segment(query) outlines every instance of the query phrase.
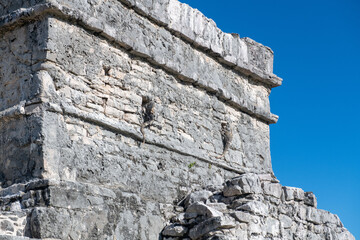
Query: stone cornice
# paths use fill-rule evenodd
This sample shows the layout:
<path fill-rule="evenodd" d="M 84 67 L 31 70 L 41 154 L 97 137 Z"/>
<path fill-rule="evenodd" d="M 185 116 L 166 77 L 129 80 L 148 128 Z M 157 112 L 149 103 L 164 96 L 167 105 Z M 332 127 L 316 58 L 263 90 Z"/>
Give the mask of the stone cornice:
<path fill-rule="evenodd" d="M 149 30 L 154 36 L 150 37 L 145 34 L 140 34 L 136 31 L 132 30 L 127 33 L 122 32 L 121 29 L 114 28 L 106 19 L 102 19 L 93 8 L 86 9 L 90 7 L 71 3 L 63 4 L 64 0 L 46 0 L 46 3 L 41 3 L 28 8 L 21 8 L 11 13 L 0 18 L 0 32 L 27 21 L 48 15 L 53 15 L 58 17 L 78 24 L 86 29 L 104 37 L 110 42 L 114 42 L 124 48 L 130 50 L 133 54 L 146 59 L 150 62 L 174 74 L 181 79 L 191 82 L 196 85 L 211 92 L 215 92 L 218 97 L 229 104 L 267 123 L 276 123 L 278 117 L 270 112 L 269 106 L 265 107 L 259 105 L 257 101 L 253 102 L 249 101 L 246 96 L 241 96 L 229 86 L 226 79 L 222 78 L 216 72 L 213 77 L 203 66 L 200 70 L 215 79 L 205 79 L 193 71 L 192 63 L 186 60 L 186 57 L 181 50 L 183 60 L 179 62 L 185 63 L 190 66 L 184 66 L 180 68 L 171 53 L 167 52 L 166 48 L 160 49 L 156 47 L 149 47 L 143 45 L 146 40 L 153 39 L 155 35 L 163 33 L 167 36 L 176 36 L 172 30 L 170 35 L 169 30 L 161 26 L 157 26 L 148 22 L 147 26 Z M 258 70 L 262 73 L 269 77 L 270 75 L 252 65 L 247 69 L 244 68 L 239 70 L 237 64 L 231 69 L 249 77 L 254 80 L 257 80 L 270 88 L 277 85 L 270 82 L 263 78 L 256 77 Z M 118 6 L 113 17 L 119 17 L 124 22 L 131 23 L 135 21 L 144 23 L 148 21 L 137 14 L 133 13 L 122 15 L 120 9 L 125 6 Z M 257 47 L 260 45 L 249 39 L 244 39 L 247 43 Z M 195 55 L 195 63 L 199 62 Z M 204 53 L 199 47 L 195 48 Z M 220 61 L 223 65 L 225 61 Z M 247 51 L 243 55 L 247 55 Z M 192 45 L 193 49 L 195 44 Z"/>
<path fill-rule="evenodd" d="M 25 113 L 25 101 L 23 101 L 18 104 L 9 108 L 5 109 L 2 111 L 0 111 L 0 121 L 5 120 L 3 119 L 8 119 L 15 118 L 21 115 L 24 115 Z"/>
<path fill-rule="evenodd" d="M 134 9 L 134 11 L 150 20 L 160 26 L 162 26 L 197 48 L 207 52 L 224 64 L 252 77 L 257 80 L 265 83 L 272 87 L 281 86 L 282 79 L 273 74 L 273 53 L 271 49 L 246 37 L 242 38 L 237 34 L 231 34 L 222 32 L 216 25 L 214 21 L 206 17 L 199 11 L 190 7 L 189 5 L 181 3 L 176 0 L 155 0 L 150 2 L 146 0 L 117 0 L 128 7 Z M 26 8 L 31 9 L 31 4 L 43 4 L 57 2 L 50 0 L 38 0 L 29 2 L 22 0 L 12 0 L 0 13 L 0 15 L 4 15 L 1 19 L 7 21 L 6 17 L 11 19 Z M 66 0 L 61 2 L 65 6 L 72 7 L 79 5 Z M 6 12 L 11 14 L 6 16 Z"/>
<path fill-rule="evenodd" d="M 233 68 L 238 71 L 250 76 L 257 80 L 261 81 L 273 87 L 282 85 L 282 79 L 273 74 L 273 51 L 269 48 L 247 37 L 242 38 L 237 34 L 233 34 L 225 33 L 218 28 L 213 20 L 206 17 L 198 10 L 192 8 L 188 5 L 175 0 L 155 0 L 151 1 L 145 0 L 117 0 L 132 8 L 138 13 L 150 19 L 158 24 L 163 26 L 194 46 L 204 50 L 216 58 L 221 62 Z"/>

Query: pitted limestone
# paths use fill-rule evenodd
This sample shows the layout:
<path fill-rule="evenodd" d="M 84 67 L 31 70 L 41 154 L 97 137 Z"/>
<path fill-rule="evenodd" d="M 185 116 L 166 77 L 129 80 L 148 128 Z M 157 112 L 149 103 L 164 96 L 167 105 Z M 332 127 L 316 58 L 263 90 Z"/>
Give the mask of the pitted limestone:
<path fill-rule="evenodd" d="M 193 239 L 277 239 L 325 239 L 352 240 L 353 236 L 344 228 L 337 216 L 317 208 L 315 195 L 296 188 L 282 187 L 273 176 L 270 155 L 269 124 L 277 122 L 277 116 L 270 112 L 269 94 L 272 88 L 281 85 L 282 80 L 272 73 L 273 54 L 270 49 L 248 38 L 241 38 L 236 34 L 227 34 L 220 31 L 212 20 L 206 18 L 198 11 L 175 0 L 11 0 L 0 0 L 0 239 L 124 239 L 135 240 L 162 239 L 166 240 Z"/>
<path fill-rule="evenodd" d="M 248 192 L 252 192 L 245 195 L 239 195 L 234 198 L 224 195 L 228 182 L 237 182 L 241 179 L 250 177 L 245 174 L 229 180 L 225 185 L 222 192 L 217 191 L 213 193 L 216 198 L 212 197 L 207 199 L 205 204 L 202 202 L 195 203 L 184 210 L 187 212 L 189 208 L 193 209 L 192 205 L 199 205 L 202 209 L 206 209 L 206 205 L 217 203 L 221 203 L 227 206 L 221 210 L 221 216 L 215 217 L 211 215 L 201 214 L 202 218 L 195 214 L 192 218 L 185 219 L 179 222 L 178 218 L 174 218 L 170 226 L 164 228 L 163 235 L 168 236 L 165 230 L 172 226 L 185 227 L 188 231 L 178 235 L 179 239 L 249 239 L 251 240 L 260 239 L 342 239 L 353 240 L 354 238 L 342 225 L 338 220 L 337 216 L 326 211 L 317 209 L 313 206 L 307 206 L 306 199 L 297 202 L 283 198 L 281 199 L 282 204 L 286 205 L 288 210 L 284 215 L 272 201 L 265 200 L 266 192 L 253 191 L 249 191 L 248 186 L 242 186 Z M 242 205 L 239 207 L 234 207 L 227 199 L 238 200 L 242 200 Z M 298 214 L 301 209 L 306 209 L 306 218 L 298 218 Z M 263 179 L 261 183 L 265 191 L 266 185 L 269 181 Z M 288 188 L 288 187 L 280 187 L 282 196 Z M 197 195 L 202 192 L 201 191 L 190 193 L 193 195 Z M 311 193 L 304 193 L 307 195 L 312 194 L 312 200 L 316 197 Z M 262 199 L 262 201 L 255 201 L 252 199 Z M 229 221 L 226 225 L 224 218 Z M 228 227 L 231 231 L 226 230 Z M 330 222 L 334 223 L 329 225 Z M 269 210 L 274 209 L 274 211 Z"/>

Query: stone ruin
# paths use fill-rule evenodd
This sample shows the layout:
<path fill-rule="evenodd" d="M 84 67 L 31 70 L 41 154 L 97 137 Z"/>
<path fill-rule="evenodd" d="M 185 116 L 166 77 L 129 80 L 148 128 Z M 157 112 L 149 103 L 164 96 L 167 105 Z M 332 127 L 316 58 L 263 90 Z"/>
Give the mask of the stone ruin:
<path fill-rule="evenodd" d="M 0 0 L 0 239 L 98 239 L 115 240 L 148 239 L 152 240 L 203 239 L 240 239 L 249 240 L 272 239 L 301 239 L 351 240 L 355 238 L 344 228 L 337 215 L 318 209 L 314 194 L 298 188 L 282 186 L 273 174 L 270 156 L 269 125 L 277 122 L 278 117 L 270 112 L 269 95 L 272 88 L 281 85 L 282 79 L 273 74 L 273 52 L 268 48 L 248 38 L 241 38 L 236 34 L 227 34 L 218 29 L 213 21 L 205 17 L 197 10 L 174 0 Z"/>

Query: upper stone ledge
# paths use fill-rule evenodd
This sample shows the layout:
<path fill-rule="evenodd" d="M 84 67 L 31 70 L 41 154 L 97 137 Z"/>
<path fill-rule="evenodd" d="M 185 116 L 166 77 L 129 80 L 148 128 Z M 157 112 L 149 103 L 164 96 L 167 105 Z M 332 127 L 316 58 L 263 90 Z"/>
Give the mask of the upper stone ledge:
<path fill-rule="evenodd" d="M 162 25 L 196 47 L 203 49 L 207 51 L 221 62 L 234 68 L 239 71 L 249 75 L 255 79 L 268 84 L 272 87 L 280 86 L 282 83 L 282 79 L 273 74 L 273 51 L 269 48 L 247 37 L 242 38 L 237 34 L 231 34 L 222 32 L 216 25 L 214 21 L 204 16 L 199 10 L 191 8 L 189 5 L 182 3 L 177 0 L 117 0 L 131 7 L 139 13 Z"/>
<path fill-rule="evenodd" d="M 271 87 L 281 86 L 282 79 L 273 74 L 273 53 L 271 49 L 262 45 L 249 38 L 242 38 L 237 34 L 231 34 L 222 32 L 216 25 L 214 21 L 205 17 L 200 11 L 176 0 L 113 0 L 120 2 L 160 26 L 162 26 L 185 41 L 190 43 L 196 48 L 205 51 L 214 57 L 220 62 Z M 28 8 L 40 4 L 54 2 L 50 0 L 13 0 L 2 3 L 3 7 L 0 11 L 0 16 L 10 14 L 14 11 L 23 8 Z M 81 0 L 77 1 L 69 0 L 60 0 L 55 2 L 66 5 L 88 6 L 92 7 L 101 4 L 102 0 Z"/>
<path fill-rule="evenodd" d="M 216 94 L 222 100 L 242 111 L 268 124 L 277 123 L 277 116 L 270 113 L 270 107 L 268 103 L 268 96 L 252 98 L 247 95 L 251 92 L 245 91 L 247 84 L 253 84 L 253 81 L 246 83 L 248 80 L 244 77 L 244 85 L 240 84 L 235 78 L 231 78 L 226 72 L 236 75 L 236 71 L 224 68 L 215 59 L 211 59 L 207 53 L 193 48 L 191 45 L 166 29 L 145 18 L 132 10 L 128 11 L 127 7 L 116 0 L 110 0 L 106 2 L 99 1 L 100 4 L 96 5 L 85 2 L 82 4 L 74 3 L 73 0 L 44 0 L 46 3 L 40 3 L 28 8 L 20 8 L 0 18 L 0 32 L 4 31 L 49 14 L 68 21 L 75 22 L 91 32 L 97 33 L 109 41 L 115 43 L 134 54 L 170 72 L 180 79 L 189 82 L 193 83 L 205 90 Z M 257 68 L 253 67 L 252 71 L 248 70 L 242 73 L 252 76 Z M 174 51 L 168 48 L 167 46 L 177 46 L 176 53 L 176 57 L 174 57 Z M 113 7 L 110 15 L 104 12 L 113 5 Z M 213 68 L 210 63 L 218 64 L 220 68 Z M 267 88 L 272 87 L 268 84 L 261 84 Z M 187 54 L 196 50 L 197 54 Z M 200 55 L 205 57 L 207 60 L 202 59 Z M 151 41 L 151 45 L 147 44 Z"/>

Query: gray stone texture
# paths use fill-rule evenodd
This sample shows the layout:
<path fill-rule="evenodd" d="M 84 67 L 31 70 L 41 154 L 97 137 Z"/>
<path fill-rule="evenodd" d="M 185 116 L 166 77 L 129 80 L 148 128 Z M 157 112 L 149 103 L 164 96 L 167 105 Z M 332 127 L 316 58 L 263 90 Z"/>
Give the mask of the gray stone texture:
<path fill-rule="evenodd" d="M 283 187 L 273 175 L 270 155 L 269 124 L 276 123 L 278 117 L 270 112 L 269 94 L 272 88 L 281 85 L 281 79 L 272 73 L 273 53 L 270 49 L 248 38 L 241 38 L 236 34 L 225 34 L 217 28 L 215 23 L 187 5 L 174 0 L 0 0 L 0 239 L 234 239 L 355 239 L 342 225 L 338 217 L 323 210 L 318 210 L 315 195 L 297 188 Z M 224 142 L 224 124 L 230 126 L 227 135 L 228 142 Z"/>
<path fill-rule="evenodd" d="M 206 209 L 206 205 L 210 208 L 211 204 L 221 203 L 226 205 L 217 216 L 202 214 L 203 218 L 196 215 L 191 218 L 184 221 L 179 221 L 178 218 L 173 218 L 169 226 L 186 227 L 188 232 L 177 239 L 279 239 L 355 239 L 342 225 L 337 216 L 326 211 L 308 205 L 305 199 L 297 201 L 282 199 L 277 202 L 266 199 L 267 195 L 266 191 L 262 192 L 252 193 L 252 195 L 237 195 L 236 200 L 241 201 L 243 205 L 235 207 L 229 199 L 234 197 L 225 196 L 225 190 L 229 187 L 225 183 L 222 191 L 216 190 L 212 194 L 217 197 L 210 197 L 206 204 L 202 202 L 195 203 L 184 210 L 187 212 L 190 207 L 193 212 L 194 205 L 201 206 L 201 209 Z M 238 182 L 239 176 L 229 180 L 229 182 Z M 305 216 L 301 217 L 299 213 L 305 208 Z M 262 180 L 261 185 L 266 186 L 267 180 Z M 193 192 L 189 195 L 199 195 L 201 191 L 197 192 Z M 286 206 L 287 212 L 283 211 L 280 206 Z M 315 198 L 314 193 L 305 193 L 305 195 L 310 194 Z M 247 178 L 246 173 L 239 177 Z M 287 189 L 288 187 L 280 187 L 280 189 Z M 163 231 L 163 235 L 167 228 L 166 226 Z M 183 213 L 176 213 L 180 215 Z"/>

